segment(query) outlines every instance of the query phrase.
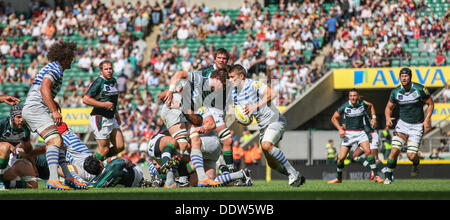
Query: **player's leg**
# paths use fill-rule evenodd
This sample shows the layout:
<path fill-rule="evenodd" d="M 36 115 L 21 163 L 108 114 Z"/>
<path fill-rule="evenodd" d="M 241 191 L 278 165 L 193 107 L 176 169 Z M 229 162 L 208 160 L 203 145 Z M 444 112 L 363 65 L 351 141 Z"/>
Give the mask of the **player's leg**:
<path fill-rule="evenodd" d="M 9 188 L 38 188 L 38 181 L 37 174 L 34 169 L 32 164 L 28 160 L 20 159 L 22 160 L 17 160 L 4 174 L 4 178 L 9 181 Z"/>
<path fill-rule="evenodd" d="M 397 163 L 397 159 L 400 153 L 401 153 L 401 149 L 406 142 L 407 137 L 404 133 L 394 132 L 394 135 L 392 139 L 392 148 L 388 158 L 387 161 L 385 176 L 386 176 L 384 183 L 386 184 L 390 184 L 391 183 L 394 170 L 396 167 Z"/>
<path fill-rule="evenodd" d="M 123 151 L 124 149 L 124 139 L 123 134 L 119 127 L 117 127 L 113 129 L 110 135 L 110 140 L 113 146 L 109 150 L 109 154 L 108 152 L 107 157 L 111 157 L 116 155 Z"/>
<path fill-rule="evenodd" d="M 420 159 L 418 155 L 419 147 L 422 139 L 423 133 L 423 125 L 421 124 L 415 124 L 411 126 L 411 127 L 408 134 L 407 149 L 407 156 L 409 160 L 413 163 L 412 167 L 411 176 L 415 178 L 418 174 L 418 167 L 420 163 Z"/>
<path fill-rule="evenodd" d="M 62 138 L 57 129 L 55 125 L 51 125 L 51 126 L 45 129 L 39 133 L 44 140 L 47 146 L 46 155 L 47 162 L 49 170 L 49 179 L 47 182 L 47 188 L 61 190 L 66 190 L 70 189 L 68 186 L 64 185 L 59 182 L 58 170 L 58 166 L 61 161 L 65 160 L 65 153 L 63 159 L 60 154 L 60 149 L 62 149 L 63 143 Z"/>
<path fill-rule="evenodd" d="M 219 136 L 219 138 L 222 144 L 222 153 L 226 166 L 222 166 L 223 168 L 222 173 L 230 172 L 235 170 L 233 159 L 232 142 L 233 142 L 230 131 L 225 124 L 216 127 L 216 130 Z"/>
<path fill-rule="evenodd" d="M 0 190 L 5 190 L 4 178 L 4 174 L 8 166 L 10 151 L 14 146 L 7 142 L 0 142 Z"/>
<path fill-rule="evenodd" d="M 178 143 L 176 142 L 175 138 L 174 138 L 170 136 L 163 136 L 159 141 L 158 146 L 161 153 L 161 173 L 166 173 L 173 168 L 175 168 L 180 164 L 181 160 L 181 155 L 178 154 L 177 149 L 179 149 Z"/>
<path fill-rule="evenodd" d="M 192 126 L 190 130 L 189 135 L 191 147 L 191 152 L 190 157 L 193 164 L 194 165 L 198 180 L 198 186 L 201 187 L 205 187 L 209 186 L 211 179 L 206 175 L 204 167 L 203 156 L 201 149 L 202 142 L 200 138 L 199 133 L 196 131 L 194 126 Z"/>
<path fill-rule="evenodd" d="M 183 152 L 187 150 L 190 150 L 189 139 L 189 134 L 187 130 L 187 127 L 185 123 L 178 123 L 168 128 L 169 132 L 174 139 L 175 137 L 176 142 L 178 143 L 180 152 Z"/>
<path fill-rule="evenodd" d="M 262 152 L 268 152 L 263 154 L 267 155 L 268 154 L 275 159 L 278 163 L 277 167 L 270 167 L 278 171 L 282 171 L 279 173 L 284 173 L 284 169 L 285 169 L 289 179 L 289 185 L 294 186 L 299 186 L 303 184 L 305 180 L 304 176 L 299 173 L 291 164 L 287 159 L 282 151 L 276 146 L 279 142 L 285 130 L 285 125 L 281 122 L 274 122 L 267 127 L 264 131 L 260 131 L 262 137 L 261 144 Z M 268 166 L 277 164 L 272 162 Z"/>
<path fill-rule="evenodd" d="M 348 146 L 341 145 L 338 157 L 337 164 L 337 175 L 336 179 L 331 180 L 326 183 L 330 184 L 337 183 L 341 183 L 342 181 L 342 175 L 344 167 L 344 160 L 345 160 L 350 149 L 350 147 Z"/>
<path fill-rule="evenodd" d="M 375 157 L 376 156 L 372 155 L 370 148 L 370 144 L 368 140 L 366 140 L 360 143 L 360 144 L 363 150 L 367 157 L 367 159 L 368 165 L 371 171 L 372 173 L 373 171 L 374 176 L 377 176 L 378 171 L 376 165 Z"/>

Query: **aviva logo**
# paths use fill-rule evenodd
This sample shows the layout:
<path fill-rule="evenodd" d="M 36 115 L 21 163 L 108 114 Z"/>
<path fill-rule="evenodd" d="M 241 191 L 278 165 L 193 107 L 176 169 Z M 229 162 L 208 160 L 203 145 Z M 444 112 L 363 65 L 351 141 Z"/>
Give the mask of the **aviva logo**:
<path fill-rule="evenodd" d="M 80 125 L 89 125 L 89 119 L 92 108 L 62 108 L 62 113 L 63 121 L 67 123 L 69 126 Z"/>
<path fill-rule="evenodd" d="M 393 88 L 400 85 L 399 72 L 401 68 L 368 68 L 364 69 L 334 69 L 334 85 L 336 89 L 366 88 Z M 413 75 L 412 81 L 425 85 L 427 87 L 441 87 L 445 85 L 447 80 L 450 79 L 450 74 L 449 67 L 418 67 L 416 68 L 412 67 Z"/>

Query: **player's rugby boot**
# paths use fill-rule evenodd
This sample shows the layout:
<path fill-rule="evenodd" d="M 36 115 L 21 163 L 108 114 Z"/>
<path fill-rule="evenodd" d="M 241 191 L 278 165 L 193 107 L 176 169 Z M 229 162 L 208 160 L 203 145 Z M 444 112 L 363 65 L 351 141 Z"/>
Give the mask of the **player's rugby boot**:
<path fill-rule="evenodd" d="M 160 171 L 161 174 L 165 174 L 169 172 L 169 170 L 179 165 L 181 161 L 181 155 L 176 155 L 174 156 L 164 164 L 161 166 Z"/>
<path fill-rule="evenodd" d="M 208 177 L 208 178 L 202 181 L 198 181 L 198 182 L 197 186 L 200 187 L 218 187 L 223 185 L 223 183 L 219 181 L 214 180 Z"/>
<path fill-rule="evenodd" d="M 341 180 L 337 178 L 334 178 L 336 179 L 330 180 L 326 183 L 329 184 L 333 184 L 338 183 L 342 183 L 342 180 Z"/>
<path fill-rule="evenodd" d="M 377 175 L 374 179 L 376 183 L 382 183 L 385 181 L 383 179 L 378 176 Z"/>
<path fill-rule="evenodd" d="M 46 185 L 48 189 L 65 190 L 70 190 L 70 187 L 67 186 L 63 184 L 58 180 L 48 180 L 46 184 Z"/>
<path fill-rule="evenodd" d="M 88 186 L 85 184 L 77 180 L 76 178 L 72 177 L 65 177 L 64 182 L 64 184 L 72 188 L 77 189 L 88 189 Z"/>
<path fill-rule="evenodd" d="M 301 173 L 297 171 L 294 173 L 289 175 L 289 185 L 293 187 L 297 187 L 304 184 L 305 182 L 305 178 L 304 176 L 300 174 Z"/>

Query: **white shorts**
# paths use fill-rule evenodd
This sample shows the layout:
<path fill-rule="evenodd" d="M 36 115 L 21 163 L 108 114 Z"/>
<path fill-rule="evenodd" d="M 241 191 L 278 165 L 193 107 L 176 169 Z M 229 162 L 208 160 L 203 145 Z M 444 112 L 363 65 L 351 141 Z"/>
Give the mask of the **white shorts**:
<path fill-rule="evenodd" d="M 22 116 L 28 125 L 31 131 L 41 134 L 44 130 L 53 125 L 55 125 L 52 114 L 51 113 L 47 106 L 41 105 L 25 105 L 22 110 Z"/>
<path fill-rule="evenodd" d="M 408 141 L 416 143 L 420 143 L 423 135 L 423 125 L 422 123 L 416 124 L 412 124 L 405 122 L 400 119 L 397 123 L 394 132 L 396 132 L 404 134 L 408 136 Z"/>
<path fill-rule="evenodd" d="M 367 135 L 363 130 L 359 131 L 350 131 L 348 130 L 344 132 L 346 133 L 346 134 L 344 138 L 342 138 L 342 141 L 341 146 L 345 146 L 350 147 L 355 143 L 359 144 L 358 145 L 365 141 L 367 141 L 369 140 Z"/>
<path fill-rule="evenodd" d="M 143 173 L 141 169 L 139 168 L 141 167 L 135 166 L 133 169 L 135 176 L 134 174 L 134 179 L 132 184 L 131 187 L 139 187 L 141 186 L 141 182 L 143 178 Z"/>
<path fill-rule="evenodd" d="M 373 150 L 378 150 L 379 140 L 379 136 L 377 132 L 375 131 L 369 134 L 370 135 L 371 135 L 370 149 Z"/>
<path fill-rule="evenodd" d="M 200 136 L 202 143 L 201 149 L 203 157 L 204 166 L 207 166 L 211 168 L 215 168 L 216 167 L 216 163 L 219 158 L 221 154 L 221 144 L 219 138 L 216 136 Z"/>
<path fill-rule="evenodd" d="M 175 125 L 180 123 L 184 123 L 188 122 L 188 121 L 184 115 L 181 110 L 177 109 L 169 109 L 168 107 L 164 106 L 161 110 L 160 115 L 163 122 L 166 126 L 168 128 L 170 128 Z"/>
<path fill-rule="evenodd" d="M 285 121 L 279 121 L 273 122 L 268 125 L 265 129 L 260 130 L 260 143 L 261 143 L 266 141 L 271 143 L 275 146 L 277 146 L 283 135 L 286 129 L 286 125 Z"/>
<path fill-rule="evenodd" d="M 216 123 L 216 127 L 217 127 L 221 126 L 225 124 L 224 119 L 224 112 L 221 110 L 220 109 L 211 107 L 210 109 L 209 107 L 209 110 L 214 119 L 215 123 Z"/>
<path fill-rule="evenodd" d="M 147 147 L 147 151 L 150 157 L 155 158 L 160 158 L 160 155 L 156 155 L 156 152 L 159 152 L 159 145 L 161 138 L 165 137 L 167 135 L 162 134 L 158 134 L 152 138 L 148 143 Z M 156 149 L 154 148 L 158 148 L 158 150 Z"/>
<path fill-rule="evenodd" d="M 120 127 L 118 124 L 117 120 L 114 118 L 110 119 L 102 116 L 96 115 L 91 115 L 90 118 L 90 125 L 94 133 L 95 137 L 95 139 L 100 139 L 104 140 L 105 139 L 109 139 L 110 137 L 111 132 L 115 129 L 120 129 Z"/>

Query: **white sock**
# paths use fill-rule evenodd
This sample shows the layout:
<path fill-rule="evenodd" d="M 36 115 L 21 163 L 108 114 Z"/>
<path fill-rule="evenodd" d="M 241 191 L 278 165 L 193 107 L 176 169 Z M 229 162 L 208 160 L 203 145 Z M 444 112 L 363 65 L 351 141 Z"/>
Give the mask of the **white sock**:
<path fill-rule="evenodd" d="M 206 173 L 205 173 L 203 165 L 203 158 L 201 150 L 197 149 L 191 149 L 191 156 L 190 154 L 191 160 L 194 166 L 198 177 L 198 181 L 202 181 L 207 179 Z"/>

